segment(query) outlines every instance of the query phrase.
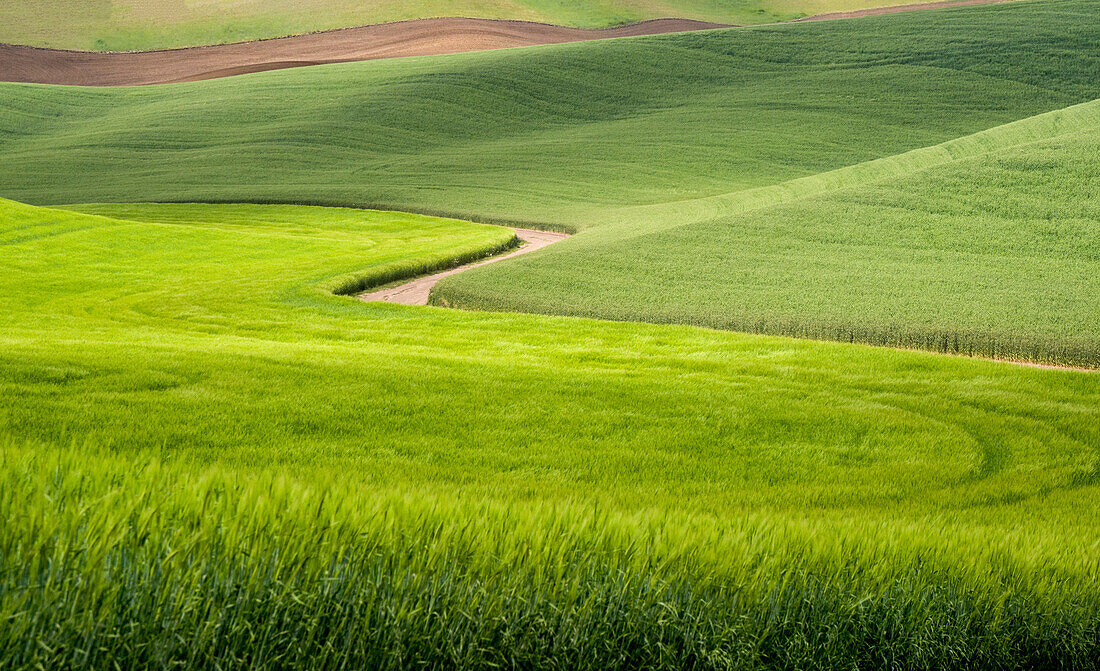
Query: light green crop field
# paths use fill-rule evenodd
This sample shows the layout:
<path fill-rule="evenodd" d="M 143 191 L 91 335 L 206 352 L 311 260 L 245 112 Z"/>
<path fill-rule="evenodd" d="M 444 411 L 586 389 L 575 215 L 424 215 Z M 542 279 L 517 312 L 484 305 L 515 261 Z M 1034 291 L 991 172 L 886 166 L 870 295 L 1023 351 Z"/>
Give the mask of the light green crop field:
<path fill-rule="evenodd" d="M 847 340 L 1094 366 L 1098 343 L 1100 72 L 1098 0 L 1045 0 L 828 23 L 787 25 L 288 70 L 188 84 L 111 89 L 0 84 L 0 196 L 0 247 L 0 669 L 509 668 L 608 669 L 1100 669 L 1100 374 L 824 340 Z M 517 243 L 504 222 L 528 222 L 577 234 L 542 250 L 446 279 L 433 298 L 479 311 L 364 303 L 347 294 L 505 249 Z"/>
<path fill-rule="evenodd" d="M 9 0 L 0 6 L 0 42 L 69 49 L 123 51 L 181 47 L 253 40 L 384 22 L 436 17 L 465 17 L 526 20 L 553 24 L 597 28 L 655 18 L 689 18 L 729 24 L 754 24 L 788 20 L 821 13 L 907 4 L 912 0 L 660 0 L 602 0 L 583 2 L 576 0 L 378 0 L 354 3 L 347 0 L 205 0 L 197 3 L 168 0 L 53 0 L 46 6 L 26 0 Z"/>
<path fill-rule="evenodd" d="M 290 201 L 446 212 L 473 218 L 510 219 L 576 228 L 604 225 L 622 207 L 684 201 L 766 186 L 916 149 L 1100 97 L 1100 28 L 1094 20 L 1097 0 L 1049 0 L 836 21 L 691 33 L 422 58 L 328 65 L 176 85 L 106 89 L 0 84 L 0 178 L 5 197 L 40 205 L 68 202 L 242 200 Z"/>
<path fill-rule="evenodd" d="M 288 667 L 538 664 L 598 668 L 639 666 L 908 668 L 974 663 L 1035 668 L 1052 661 L 1087 669 L 1098 657 L 1100 377 L 919 353 L 665 326 L 369 304 L 331 293 L 351 280 L 385 281 L 401 263 L 409 270 L 507 244 L 508 229 L 394 213 L 255 205 L 88 205 L 94 216 L 0 201 L 1 277 L 0 417 L 3 421 L 0 556 L 0 666 L 98 667 Z"/>

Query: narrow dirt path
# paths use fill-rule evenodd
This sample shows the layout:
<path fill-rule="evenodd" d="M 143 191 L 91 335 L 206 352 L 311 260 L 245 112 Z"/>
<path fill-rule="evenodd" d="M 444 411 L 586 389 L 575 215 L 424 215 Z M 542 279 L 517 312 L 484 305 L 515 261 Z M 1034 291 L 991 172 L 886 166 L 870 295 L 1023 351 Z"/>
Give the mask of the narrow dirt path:
<path fill-rule="evenodd" d="M 549 245 L 570 237 L 566 234 L 532 229 L 514 229 L 518 238 L 523 242 L 522 246 L 510 252 L 495 256 L 429 275 L 421 276 L 395 286 L 371 291 L 360 294 L 358 298 L 365 302 L 379 301 L 407 305 L 427 305 L 431 290 L 441 279 L 473 268 L 535 251 Z M 1007 359 L 940 352 L 929 350 L 894 347 L 885 347 L 900 352 L 912 352 L 990 362 L 1001 363 L 1032 368 L 1100 374 L 1100 370 L 1080 367 Z M 884 347 L 863 344 L 878 349 L 884 349 Z M 820 341 L 819 342 L 835 343 L 838 341 Z"/>
<path fill-rule="evenodd" d="M 416 278 L 396 286 L 371 291 L 359 295 L 360 300 L 367 302 L 380 301 L 408 305 L 427 305 L 431 289 L 443 278 L 477 267 L 532 252 L 569 237 L 569 234 L 530 229 L 514 229 L 518 238 L 522 241 L 522 246 L 510 252 L 477 261 L 448 270 Z"/>
<path fill-rule="evenodd" d="M 685 19 L 657 19 L 604 29 L 585 29 L 522 21 L 464 18 L 435 18 L 379 24 L 249 42 L 155 51 L 106 53 L 48 49 L 0 43 L 0 81 L 91 86 L 144 85 L 203 80 L 294 67 L 399 57 L 432 55 L 721 28 L 736 26 Z M 1008 0 L 948 0 L 825 14 L 795 20 L 806 21 L 841 19 L 918 10 L 1012 1 Z"/>

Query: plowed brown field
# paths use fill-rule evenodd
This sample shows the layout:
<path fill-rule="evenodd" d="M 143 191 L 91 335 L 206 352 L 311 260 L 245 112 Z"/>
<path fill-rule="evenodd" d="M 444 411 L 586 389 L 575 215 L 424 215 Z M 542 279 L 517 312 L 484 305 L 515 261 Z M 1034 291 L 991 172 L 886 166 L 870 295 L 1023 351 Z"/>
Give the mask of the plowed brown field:
<path fill-rule="evenodd" d="M 399 57 L 431 55 L 717 28 L 723 25 L 683 19 L 660 19 L 605 29 L 583 29 L 528 22 L 461 18 L 446 18 L 396 22 L 260 41 L 171 50 L 119 53 L 79 52 L 0 44 L 0 81 L 101 86 L 155 84 L 198 80 L 307 65 Z"/>
<path fill-rule="evenodd" d="M 190 48 L 139 52 L 107 53 L 60 50 L 0 44 L 0 81 L 99 86 L 156 84 L 191 81 L 309 65 L 400 57 L 432 55 L 718 28 L 731 26 L 687 19 L 658 19 L 605 29 L 585 29 L 522 21 L 466 18 L 436 18 L 386 23 L 266 40 Z M 1002 2 L 1007 0 L 949 0 L 826 14 L 805 18 L 798 21 L 850 18 L 912 10 Z"/>

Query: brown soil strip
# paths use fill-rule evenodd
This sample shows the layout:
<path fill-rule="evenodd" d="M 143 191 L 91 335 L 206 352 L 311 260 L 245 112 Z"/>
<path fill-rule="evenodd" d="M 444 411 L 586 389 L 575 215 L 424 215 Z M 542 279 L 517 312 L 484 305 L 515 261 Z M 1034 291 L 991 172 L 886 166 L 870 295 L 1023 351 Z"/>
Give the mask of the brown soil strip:
<path fill-rule="evenodd" d="M 1096 373 L 1100 372 L 1098 369 L 1065 365 L 1057 364 L 1050 364 L 1024 360 L 1010 359 L 1005 359 L 983 356 L 954 353 L 937 352 L 930 350 L 925 350 L 902 348 L 891 348 L 901 351 L 924 352 L 928 352 L 942 356 L 948 356 L 962 358 L 979 361 L 994 362 L 1040 369 L 1092 373 Z"/>
<path fill-rule="evenodd" d="M 427 305 L 430 292 L 437 282 L 443 278 L 479 266 L 496 262 L 534 251 L 569 237 L 568 234 L 529 229 L 515 229 L 516 235 L 523 243 L 517 250 L 464 265 L 448 270 L 417 278 L 399 285 L 359 294 L 360 301 L 381 301 L 407 305 Z"/>
<path fill-rule="evenodd" d="M 95 86 L 159 84 L 202 80 L 293 67 L 399 57 L 432 55 L 730 27 L 726 25 L 686 19 L 658 19 L 605 29 L 584 29 L 522 21 L 464 18 L 434 18 L 380 24 L 250 42 L 145 52 L 105 53 L 48 49 L 0 43 L 0 81 Z M 1012 1 L 1008 0 L 950 0 L 825 14 L 796 20 L 809 21 L 849 18 L 917 10 Z"/>
<path fill-rule="evenodd" d="M 725 25 L 684 19 L 661 19 L 604 29 L 583 29 L 520 21 L 461 18 L 442 18 L 404 21 L 251 42 L 157 51 L 105 53 L 59 50 L 0 44 L 0 81 L 99 86 L 156 84 L 200 80 L 298 66 L 388 58 L 431 55 L 719 28 Z"/>
<path fill-rule="evenodd" d="M 925 349 L 872 344 L 856 341 L 851 344 L 878 349 L 887 349 L 895 351 L 965 359 L 973 361 L 998 363 L 1037 369 L 1092 373 L 1100 373 L 1100 369 L 1059 364 L 1044 363 L 1026 360 L 1004 358 L 951 352 L 947 352 Z M 836 344 L 849 344 L 847 341 L 825 340 L 814 338 L 808 338 L 814 342 Z M 755 335 L 769 335 L 759 333 Z"/>
<path fill-rule="evenodd" d="M 1052 364 L 1048 364 L 1026 361 L 1022 361 L 1007 359 L 997 359 L 991 358 L 986 360 L 993 361 L 1042 369 L 1080 372 L 1089 373 L 1096 373 L 1100 372 L 1098 369 L 1071 366 Z"/>
<path fill-rule="evenodd" d="M 798 22 L 855 18 L 876 15 L 888 14 L 918 10 L 954 7 L 1008 2 L 1013 0 L 946 0 L 937 2 L 917 3 L 859 10 L 827 13 L 794 20 L 793 22 Z"/>

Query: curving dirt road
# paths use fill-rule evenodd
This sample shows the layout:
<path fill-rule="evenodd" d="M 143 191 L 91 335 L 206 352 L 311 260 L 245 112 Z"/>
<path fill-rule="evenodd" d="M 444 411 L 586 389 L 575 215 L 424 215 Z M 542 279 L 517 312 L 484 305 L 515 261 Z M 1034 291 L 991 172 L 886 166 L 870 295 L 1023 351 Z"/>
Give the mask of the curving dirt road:
<path fill-rule="evenodd" d="M 381 301 L 407 305 L 427 305 L 430 292 L 437 282 L 445 277 L 459 273 L 474 267 L 484 265 L 534 251 L 569 237 L 569 234 L 530 229 L 514 229 L 518 238 L 523 242 L 522 246 L 510 252 L 477 261 L 448 270 L 416 278 L 396 286 L 371 291 L 359 295 L 360 300 L 367 302 Z"/>
<path fill-rule="evenodd" d="M 521 21 L 462 18 L 440 18 L 404 21 L 242 43 L 143 52 L 105 53 L 46 49 L 0 43 L 0 81 L 97 86 L 158 84 L 200 80 L 309 65 L 400 57 L 431 55 L 730 27 L 725 25 L 685 19 L 658 19 L 605 29 L 584 29 Z M 1003 2 L 1012 0 L 951 0 L 817 15 L 796 21 L 841 19 L 925 9 Z"/>
<path fill-rule="evenodd" d="M 427 305 L 431 290 L 441 279 L 473 268 L 535 251 L 569 237 L 567 234 L 531 229 L 514 229 L 518 238 L 523 242 L 522 246 L 515 250 L 436 273 L 418 277 L 394 286 L 370 291 L 357 295 L 360 300 L 366 302 L 387 302 L 405 305 Z M 1020 366 L 1043 369 L 1093 373 L 1100 374 L 1100 370 L 1078 367 L 1008 359 L 1000 359 L 962 354 L 936 352 L 928 350 L 888 347 L 896 351 L 914 352 L 1003 363 Z M 877 349 L 881 346 L 866 345 Z"/>
<path fill-rule="evenodd" d="M 718 28 L 725 25 L 682 19 L 659 19 L 606 29 L 583 29 L 530 22 L 464 18 L 443 18 L 404 21 L 243 43 L 145 52 L 105 53 L 58 50 L 0 44 L 0 81 L 99 86 L 156 84 L 201 80 L 291 67 L 398 57 L 432 55 Z"/>

